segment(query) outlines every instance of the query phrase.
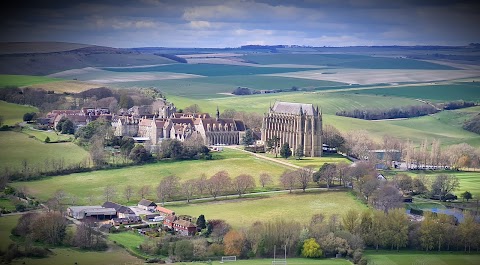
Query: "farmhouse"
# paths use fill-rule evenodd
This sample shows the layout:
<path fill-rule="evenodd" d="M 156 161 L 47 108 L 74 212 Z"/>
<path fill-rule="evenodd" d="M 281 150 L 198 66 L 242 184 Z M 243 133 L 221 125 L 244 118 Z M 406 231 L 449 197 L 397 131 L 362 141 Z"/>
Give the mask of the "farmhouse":
<path fill-rule="evenodd" d="M 269 108 L 269 112 L 264 115 L 261 132 L 262 141 L 265 143 L 269 140 L 278 137 L 280 146 L 287 142 L 294 152 L 299 146 L 303 147 L 304 155 L 308 157 L 318 157 L 322 156 L 322 114 L 317 105 L 316 109 L 312 104 L 293 103 L 276 101 L 274 106 Z"/>
<path fill-rule="evenodd" d="M 124 225 L 137 224 L 142 222 L 141 218 L 138 216 L 133 216 L 135 217 L 117 218 L 113 218 L 112 221 L 113 225 L 117 226 L 122 225 Z"/>
<path fill-rule="evenodd" d="M 107 207 L 97 206 L 72 206 L 67 209 L 67 215 L 78 220 L 85 220 L 89 219 L 98 220 L 109 220 L 116 217 L 117 213 L 116 209 Z"/>
<path fill-rule="evenodd" d="M 155 210 L 155 209 L 157 206 L 154 202 L 149 200 L 143 199 L 137 204 L 139 208 L 146 210 Z"/>
<path fill-rule="evenodd" d="M 185 236 L 191 236 L 195 235 L 196 231 L 196 225 L 189 221 L 185 220 L 177 220 L 173 222 L 173 229 L 177 234 Z"/>

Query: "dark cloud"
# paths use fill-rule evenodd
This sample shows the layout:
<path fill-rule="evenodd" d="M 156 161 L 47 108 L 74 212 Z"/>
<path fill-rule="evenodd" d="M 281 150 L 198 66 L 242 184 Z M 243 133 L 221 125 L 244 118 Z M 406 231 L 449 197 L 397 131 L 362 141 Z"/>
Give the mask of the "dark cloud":
<path fill-rule="evenodd" d="M 187 46 L 208 47 L 237 46 L 245 44 L 274 44 L 335 45 L 385 45 L 426 44 L 459 45 L 480 41 L 478 12 L 480 4 L 475 1 L 423 0 L 401 0 L 393 1 L 371 0 L 243 0 L 220 1 L 212 0 L 166 0 L 108 0 L 104 1 L 86 0 L 61 1 L 46 0 L 42 1 L 13 1 L 0 11 L 0 41 L 67 41 L 121 47 L 144 46 Z"/>

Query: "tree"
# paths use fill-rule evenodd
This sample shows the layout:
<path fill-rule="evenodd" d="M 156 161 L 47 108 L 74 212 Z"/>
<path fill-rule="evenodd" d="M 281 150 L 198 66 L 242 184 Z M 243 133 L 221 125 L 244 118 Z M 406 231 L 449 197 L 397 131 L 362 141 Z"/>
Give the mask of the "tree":
<path fill-rule="evenodd" d="M 101 233 L 95 230 L 94 222 L 85 221 L 78 225 L 74 235 L 73 242 L 74 246 L 78 247 L 82 249 L 101 250 L 105 249 L 108 247 L 106 242 L 101 235 Z"/>
<path fill-rule="evenodd" d="M 212 197 L 214 197 L 214 199 L 223 192 L 225 192 L 229 190 L 231 184 L 231 180 L 227 172 L 225 171 L 219 171 L 208 179 L 207 184 L 207 189 Z"/>
<path fill-rule="evenodd" d="M 297 178 L 295 172 L 290 171 L 286 170 L 280 177 L 280 181 L 284 188 L 289 190 L 290 192 L 291 193 L 293 189 L 294 189 L 297 182 Z"/>
<path fill-rule="evenodd" d="M 269 150 L 274 150 L 275 156 L 277 159 L 277 148 L 279 147 L 280 139 L 279 137 L 275 136 L 274 137 L 267 139 L 266 143 L 268 151 Z"/>
<path fill-rule="evenodd" d="M 464 215 L 464 220 L 463 222 L 459 224 L 459 232 L 461 239 L 464 244 L 464 251 L 466 252 L 468 248 L 469 253 L 471 248 L 475 241 L 478 237 L 479 226 L 476 222 L 475 220 L 475 216 L 474 216 L 467 211 L 466 211 Z"/>
<path fill-rule="evenodd" d="M 409 222 L 407 214 L 403 208 L 398 208 L 392 210 L 388 212 L 386 220 L 385 219 L 386 225 L 386 232 L 385 236 L 386 240 L 391 246 L 392 249 L 396 248 L 398 252 L 400 247 L 406 246 L 408 241 L 408 226 Z"/>
<path fill-rule="evenodd" d="M 184 110 L 185 113 L 200 113 L 201 111 L 201 110 L 198 104 L 192 104 L 192 105 L 185 107 Z"/>
<path fill-rule="evenodd" d="M 413 181 L 412 177 L 406 174 L 398 174 L 394 179 L 396 187 L 403 191 L 404 192 L 409 192 L 413 190 Z"/>
<path fill-rule="evenodd" d="M 345 142 L 345 140 L 339 131 L 333 126 L 329 124 L 325 125 L 322 131 L 322 136 L 323 143 L 327 144 L 329 147 L 333 147 L 341 149 L 341 148 Z"/>
<path fill-rule="evenodd" d="M 288 159 L 292 154 L 292 152 L 288 143 L 286 141 L 282 146 L 280 152 L 281 157 L 286 158 L 284 159 Z"/>
<path fill-rule="evenodd" d="M 432 184 L 432 195 L 438 195 L 440 196 L 440 200 L 444 200 L 445 196 L 450 193 L 457 189 L 460 185 L 459 179 L 454 175 L 440 174 L 441 175 L 437 175 L 433 183 Z"/>
<path fill-rule="evenodd" d="M 356 233 L 359 228 L 360 219 L 359 221 L 359 212 L 354 209 L 350 209 L 342 218 L 342 223 L 343 229 L 353 234 L 357 234 Z"/>
<path fill-rule="evenodd" d="M 248 146 L 253 144 L 255 141 L 254 136 L 252 130 L 248 129 L 247 129 L 244 136 L 242 138 L 242 143 L 244 146 Z"/>
<path fill-rule="evenodd" d="M 246 191 L 247 190 L 255 187 L 255 180 L 252 175 L 245 174 L 241 174 L 233 179 L 233 188 L 236 193 L 241 197 Z"/>
<path fill-rule="evenodd" d="M 99 135 L 96 135 L 90 139 L 90 142 L 89 153 L 93 163 L 96 166 L 102 166 L 106 164 L 106 156 L 104 148 L 104 143 L 105 141 L 103 136 Z"/>
<path fill-rule="evenodd" d="M 318 183 L 319 184 L 321 180 L 325 181 L 328 189 L 337 172 L 336 173 L 336 168 L 335 164 L 326 163 L 322 165 L 322 166 L 318 171 L 313 174 L 313 181 Z"/>
<path fill-rule="evenodd" d="M 186 198 L 187 199 L 187 203 L 189 203 L 196 189 L 196 180 L 192 179 L 189 179 L 182 182 L 181 182 L 180 186 L 181 192 Z"/>
<path fill-rule="evenodd" d="M 462 193 L 461 196 L 464 200 L 467 200 L 467 202 L 471 199 L 473 198 L 471 193 L 468 191 L 466 191 Z"/>
<path fill-rule="evenodd" d="M 377 209 L 382 210 L 385 212 L 387 212 L 391 209 L 397 208 L 401 207 L 402 203 L 402 196 L 398 189 L 391 185 L 387 184 L 385 184 L 380 187 L 380 188 L 376 190 L 372 196 L 373 198 L 373 204 Z"/>
<path fill-rule="evenodd" d="M 303 147 L 304 146 L 300 145 L 296 148 L 295 153 L 295 157 L 298 161 L 299 160 L 303 157 L 304 157 L 304 152 Z"/>
<path fill-rule="evenodd" d="M 162 154 L 158 157 L 164 158 L 168 158 L 177 159 L 181 158 L 183 151 L 183 146 L 181 142 L 179 140 L 175 139 L 167 139 L 163 141 L 162 142 L 160 148 L 160 154 Z"/>
<path fill-rule="evenodd" d="M 224 251 L 225 255 L 240 256 L 245 242 L 245 238 L 243 234 L 235 230 L 231 230 L 227 233 L 226 233 L 223 239 L 224 247 Z"/>
<path fill-rule="evenodd" d="M 129 185 L 127 185 L 124 190 L 124 195 L 127 201 L 128 203 L 133 195 L 134 191 L 134 190 L 133 186 Z"/>
<path fill-rule="evenodd" d="M 205 229 L 206 227 L 206 222 L 205 217 L 202 213 L 197 219 L 196 223 L 197 227 L 197 229 Z"/>
<path fill-rule="evenodd" d="M 148 185 L 143 185 L 145 186 L 140 187 L 138 191 L 138 195 L 143 199 L 145 199 L 150 193 L 150 186 Z"/>
<path fill-rule="evenodd" d="M 162 201 L 162 205 L 164 205 L 165 201 L 170 198 L 175 194 L 179 187 L 179 177 L 172 175 L 165 177 L 161 180 L 159 185 L 157 187 L 157 198 Z"/>
<path fill-rule="evenodd" d="M 35 112 L 30 112 L 32 113 L 25 113 L 23 116 L 23 121 L 29 122 L 30 121 L 35 118 L 36 114 Z"/>
<path fill-rule="evenodd" d="M 200 196 L 204 195 L 204 193 L 207 188 L 207 180 L 208 182 L 206 175 L 202 173 L 200 177 L 196 179 L 195 178 L 196 184 L 196 188 Z"/>
<path fill-rule="evenodd" d="M 104 189 L 104 195 L 105 201 L 112 201 L 116 196 L 116 189 L 115 187 L 111 185 L 107 185 Z"/>
<path fill-rule="evenodd" d="M 32 240 L 37 241 L 43 242 L 47 244 L 56 246 L 61 244 L 66 234 L 66 230 L 67 224 L 66 220 L 60 213 L 56 212 L 48 212 L 37 215 L 37 216 L 30 226 L 32 226 L 31 231 Z"/>
<path fill-rule="evenodd" d="M 271 184 L 273 181 L 271 176 L 267 173 L 261 173 L 259 177 L 260 184 L 262 185 L 262 189 L 263 188 L 267 185 Z"/>
<path fill-rule="evenodd" d="M 193 258 L 193 243 L 189 240 L 184 239 L 186 240 L 181 240 L 174 243 L 175 245 L 174 251 L 175 255 L 179 261 L 191 261 Z"/>
<path fill-rule="evenodd" d="M 63 123 L 61 127 L 61 132 L 64 134 L 74 134 L 75 130 L 75 126 L 73 122 L 69 119 L 66 119 Z"/>
<path fill-rule="evenodd" d="M 44 141 L 46 143 L 50 143 L 51 139 L 47 136 Z"/>
<path fill-rule="evenodd" d="M 143 163 L 149 161 L 151 158 L 151 154 L 147 151 L 143 145 L 136 145 L 131 151 L 128 157 L 136 163 Z"/>
<path fill-rule="evenodd" d="M 312 238 L 305 240 L 305 241 L 302 248 L 302 256 L 306 257 L 307 258 L 317 258 L 322 256 L 323 254 L 322 250 L 319 245 L 314 238 Z"/>
<path fill-rule="evenodd" d="M 3 125 L 5 120 L 4 116 L 0 115 L 0 126 L 2 126 Z"/>
<path fill-rule="evenodd" d="M 424 219 L 421 224 L 420 229 L 420 241 L 423 248 L 427 251 L 428 251 L 434 248 L 435 244 L 435 235 L 436 231 L 435 227 L 436 219 L 432 213 L 428 211 L 424 213 Z"/>
<path fill-rule="evenodd" d="M 301 168 L 295 171 L 297 178 L 297 180 L 304 193 L 308 185 L 312 179 L 312 175 L 313 173 L 311 168 Z"/>

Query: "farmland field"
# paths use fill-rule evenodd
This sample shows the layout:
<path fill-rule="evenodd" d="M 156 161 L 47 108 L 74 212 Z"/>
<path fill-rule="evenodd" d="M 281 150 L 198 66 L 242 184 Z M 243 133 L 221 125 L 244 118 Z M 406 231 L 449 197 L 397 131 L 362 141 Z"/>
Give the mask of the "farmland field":
<path fill-rule="evenodd" d="M 13 125 L 19 122 L 23 122 L 23 115 L 28 112 L 38 112 L 38 109 L 34 107 L 9 103 L 0 100 L 0 116 L 3 116 L 4 119 L 3 124 L 9 125 Z"/>
<path fill-rule="evenodd" d="M 361 55 L 340 54 L 276 54 L 272 55 L 247 55 L 243 56 L 243 59 L 261 64 L 295 64 L 318 65 L 339 68 L 380 69 L 422 69 L 449 70 L 456 69 L 451 67 L 417 60 L 400 58 L 377 57 Z"/>
<path fill-rule="evenodd" d="M 65 160 L 65 164 L 76 163 L 80 162 L 89 157 L 88 153 L 80 147 L 72 143 L 53 143 L 47 144 L 34 139 L 25 134 L 16 132 L 4 131 L 0 133 L 0 167 L 2 170 L 7 166 L 11 169 L 21 169 L 22 161 L 26 160 L 30 166 L 35 165 L 41 165 L 42 168 L 46 159 L 59 159 L 61 158 Z"/>
<path fill-rule="evenodd" d="M 51 82 L 58 81 L 62 81 L 62 79 L 48 77 L 40 76 L 18 75 L 0 75 L 0 88 L 10 86 L 15 86 L 20 87 Z"/>
<path fill-rule="evenodd" d="M 340 155 L 328 155 L 321 157 L 302 157 L 302 159 L 298 160 L 293 157 L 293 156 L 287 160 L 286 160 L 278 155 L 277 159 L 281 161 L 285 161 L 294 165 L 295 165 L 303 167 L 312 167 L 316 170 L 318 170 L 323 164 L 328 163 L 338 163 L 342 162 L 346 163 L 350 163 L 350 160 Z M 264 155 L 272 158 L 276 158 L 274 154 L 269 153 Z"/>
<path fill-rule="evenodd" d="M 349 265 L 353 264 L 349 261 L 344 259 L 318 259 L 296 258 L 287 258 L 287 263 L 290 265 L 311 265 L 315 264 L 316 265 Z M 238 260 L 233 264 L 238 265 L 268 265 L 272 264 L 273 256 L 272 259 L 256 259 L 242 260 Z M 208 263 L 192 263 L 180 262 L 179 265 L 190 265 L 195 264 L 202 265 Z M 223 264 L 219 261 L 213 261 L 212 264 Z"/>
<path fill-rule="evenodd" d="M 121 246 L 127 249 L 128 249 L 132 252 L 142 255 L 143 254 L 139 251 L 137 247 L 145 241 L 148 237 L 139 234 L 135 232 L 137 230 L 133 230 L 133 232 L 126 232 L 109 234 L 108 239 L 118 245 L 123 245 Z"/>
<path fill-rule="evenodd" d="M 103 190 L 108 185 L 113 185 L 116 187 L 118 196 L 116 200 L 120 203 L 126 203 L 126 200 L 121 195 L 125 186 L 132 185 L 136 190 L 143 185 L 151 185 L 152 189 L 151 198 L 156 198 L 155 189 L 163 176 L 174 175 L 179 176 L 182 180 L 200 177 L 204 172 L 208 177 L 222 170 L 226 170 L 232 178 L 243 173 L 251 174 L 257 179 L 260 174 L 264 172 L 269 172 L 276 180 L 287 167 L 282 166 L 275 163 L 256 158 L 249 154 L 239 151 L 225 149 L 221 154 L 216 154 L 214 160 L 208 160 L 178 161 L 172 162 L 164 161 L 152 164 L 118 169 L 104 170 L 85 173 L 79 173 L 62 176 L 51 177 L 36 181 L 22 182 L 11 183 L 14 187 L 25 186 L 30 193 L 43 201 L 47 199 L 58 189 L 63 189 L 66 193 L 77 196 L 80 200 L 79 203 L 87 204 L 87 196 L 91 195 L 95 196 L 97 202 L 103 202 Z M 135 194 L 131 201 L 138 201 L 140 198 Z"/>
<path fill-rule="evenodd" d="M 401 97 L 425 99 L 443 101 L 461 100 L 476 101 L 480 101 L 480 82 L 457 82 L 451 84 L 429 85 L 419 85 L 398 87 L 358 90 L 357 93 L 362 94 L 369 94 Z"/>
<path fill-rule="evenodd" d="M 308 223 L 311 217 L 315 214 L 320 213 L 324 214 L 326 218 L 334 214 L 342 215 L 350 209 L 365 209 L 366 206 L 357 201 L 353 196 L 346 192 L 324 192 L 308 193 L 299 192 L 291 194 L 274 195 L 267 197 L 261 197 L 213 202 L 186 204 L 167 205 L 168 208 L 173 210 L 178 214 L 186 214 L 196 217 L 201 214 L 205 215 L 206 219 L 222 219 L 236 228 L 244 227 L 252 224 L 256 221 L 265 221 L 282 219 L 298 221 L 303 224 Z"/>
<path fill-rule="evenodd" d="M 389 265 L 401 265 L 424 264 L 434 264 L 455 265 L 459 264 L 466 265 L 475 265 L 480 263 L 480 255 L 476 254 L 466 254 L 462 252 L 456 253 L 440 253 L 434 252 L 428 253 L 424 252 L 406 251 L 395 252 L 391 251 L 382 251 L 378 252 L 370 251 L 366 251 L 365 254 L 368 258 L 369 261 L 373 261 L 374 264 Z"/>
<path fill-rule="evenodd" d="M 478 181 L 480 178 L 480 172 L 458 172 L 454 171 L 446 172 L 424 171 L 419 172 L 415 171 L 409 171 L 408 173 L 413 176 L 420 175 L 418 174 L 423 174 L 427 176 L 432 178 L 437 175 L 443 173 L 450 174 L 454 175 L 458 177 L 460 182 L 460 186 L 454 193 L 458 196 L 465 191 L 471 192 L 475 199 L 480 197 L 480 182 Z"/>
<path fill-rule="evenodd" d="M 73 135 L 62 134 L 58 134 L 54 131 L 50 131 L 36 130 L 32 128 L 24 127 L 22 130 L 22 132 L 28 135 L 33 136 L 37 139 L 43 142 L 44 142 L 47 137 L 51 138 L 50 139 L 50 143 L 53 143 L 61 141 L 72 141 L 74 137 Z"/>

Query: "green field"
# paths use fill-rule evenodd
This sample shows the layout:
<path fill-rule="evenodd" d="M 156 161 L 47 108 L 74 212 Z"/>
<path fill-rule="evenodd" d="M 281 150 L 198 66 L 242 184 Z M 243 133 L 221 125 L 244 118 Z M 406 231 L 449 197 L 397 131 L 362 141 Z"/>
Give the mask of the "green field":
<path fill-rule="evenodd" d="M 145 241 L 148 237 L 139 234 L 134 232 L 123 232 L 121 233 L 116 233 L 110 234 L 108 235 L 108 239 L 118 245 L 125 248 L 134 253 L 136 253 L 139 255 L 146 255 L 139 251 L 137 247 Z"/>
<path fill-rule="evenodd" d="M 339 68 L 379 69 L 421 69 L 444 70 L 456 69 L 451 67 L 428 62 L 410 59 L 385 57 L 376 57 L 363 55 L 341 54 L 266 54 L 262 55 L 246 55 L 242 57 L 243 59 L 261 64 L 284 64 L 315 65 Z"/>
<path fill-rule="evenodd" d="M 6 198 L 0 198 L 0 209 L 4 209 L 10 211 L 15 211 L 15 206 L 13 202 L 10 199 Z"/>
<path fill-rule="evenodd" d="M 382 88 L 358 90 L 356 92 L 360 94 L 366 94 L 384 96 L 390 96 L 413 98 L 417 98 L 441 101 L 466 100 L 467 101 L 480 101 L 480 83 L 476 82 L 457 82 L 459 83 L 432 85 L 422 85 Z"/>
<path fill-rule="evenodd" d="M 0 167 L 2 170 L 7 166 L 11 169 L 20 169 L 23 160 L 27 161 L 29 165 L 41 165 L 42 169 L 44 166 L 45 159 L 64 159 L 65 163 L 67 164 L 80 162 L 89 157 L 89 154 L 82 148 L 72 143 L 60 143 L 48 144 L 41 142 L 22 133 L 9 131 L 2 131 L 0 134 Z"/>
<path fill-rule="evenodd" d="M 18 220 L 20 217 L 20 215 L 14 215 L 10 216 L 4 216 L 0 217 L 0 249 L 1 251 L 5 251 L 8 247 L 9 244 L 13 242 L 10 238 L 11 234 L 11 230 L 17 225 Z"/>
<path fill-rule="evenodd" d="M 48 77 L 42 76 L 17 75 L 0 75 L 0 88 L 11 86 L 21 87 L 26 86 L 30 86 L 32 85 L 45 83 L 57 81 L 62 81 L 62 79 Z"/>
<path fill-rule="evenodd" d="M 18 182 L 11 184 L 16 187 L 21 186 L 27 187 L 29 193 L 43 201 L 47 199 L 58 189 L 63 189 L 66 193 L 74 195 L 80 199 L 79 203 L 87 204 L 87 195 L 92 195 L 96 197 L 98 203 L 103 202 L 103 190 L 108 185 L 112 185 L 116 187 L 118 195 L 116 200 L 120 203 L 126 203 L 126 199 L 121 195 L 125 186 L 130 185 L 134 186 L 136 190 L 143 185 L 150 185 L 152 192 L 150 196 L 152 199 L 156 198 L 155 191 L 156 187 L 162 178 L 169 175 L 175 175 L 183 179 L 197 178 L 203 173 L 209 177 L 222 170 L 228 171 L 231 177 L 235 177 L 243 173 L 252 174 L 256 179 L 262 172 L 267 172 L 277 179 L 287 167 L 279 165 L 275 163 L 256 158 L 249 154 L 239 151 L 225 149 L 221 154 L 215 154 L 215 160 L 209 160 L 173 161 L 175 162 L 163 161 L 158 163 L 119 169 L 105 170 L 51 177 L 36 181 L 22 182 Z M 140 198 L 135 194 L 132 201 L 137 202 Z"/>
<path fill-rule="evenodd" d="M 442 253 L 435 252 L 433 251 L 429 253 L 417 251 L 402 251 L 398 252 L 388 251 L 382 251 L 378 252 L 372 251 L 366 251 L 365 254 L 368 258 L 370 265 L 370 261 L 375 262 L 371 264 L 386 265 L 396 265 L 429 264 L 456 265 L 473 265 L 480 264 L 480 254 L 474 254 L 454 253 L 454 254 L 442 252 Z"/>
<path fill-rule="evenodd" d="M 179 73 L 192 74 L 204 76 L 232 76 L 230 75 L 246 76 L 262 74 L 285 73 L 298 71 L 311 70 L 312 68 L 293 67 L 289 68 L 279 67 L 257 67 L 234 65 L 210 64 L 170 64 L 168 65 L 164 65 L 145 67 L 135 67 L 129 68 L 125 67 L 119 68 L 101 68 L 102 70 L 106 70 L 114 72 L 162 72 Z"/>
<path fill-rule="evenodd" d="M 0 101 L 0 116 L 3 116 L 3 120 L 4 118 L 3 124 L 9 125 L 13 125 L 15 124 L 23 121 L 23 115 L 28 112 L 38 112 L 38 109 L 34 107 L 21 105 L 10 103 L 8 103 L 4 101 Z"/>
<path fill-rule="evenodd" d="M 231 93 L 236 87 L 246 87 L 258 90 L 289 89 L 294 86 L 300 88 L 305 88 L 313 90 L 334 89 L 348 88 L 345 84 L 336 82 L 319 80 L 314 80 L 295 78 L 271 76 L 264 76 L 254 75 L 246 77 L 239 75 L 234 75 L 230 76 L 221 76 L 167 80 L 139 81 L 132 82 L 112 83 L 115 87 L 127 88 L 132 87 L 157 87 L 169 95 L 181 96 L 193 99 L 203 99 L 225 97 L 225 95 L 218 93 Z"/>
<path fill-rule="evenodd" d="M 201 214 L 205 215 L 206 219 L 222 219 L 226 221 L 234 227 L 239 228 L 251 225 L 256 221 L 267 221 L 279 219 L 294 220 L 306 225 L 313 215 L 321 213 L 328 217 L 334 214 L 342 215 L 350 209 L 364 209 L 367 207 L 358 201 L 350 194 L 346 192 L 324 192 L 306 193 L 298 192 L 291 194 L 278 194 L 267 197 L 261 197 L 201 203 L 189 204 L 167 205 L 168 208 L 173 210 L 178 214 L 185 214 L 197 217 Z"/>

